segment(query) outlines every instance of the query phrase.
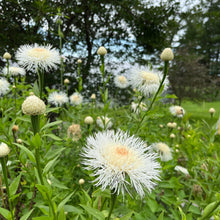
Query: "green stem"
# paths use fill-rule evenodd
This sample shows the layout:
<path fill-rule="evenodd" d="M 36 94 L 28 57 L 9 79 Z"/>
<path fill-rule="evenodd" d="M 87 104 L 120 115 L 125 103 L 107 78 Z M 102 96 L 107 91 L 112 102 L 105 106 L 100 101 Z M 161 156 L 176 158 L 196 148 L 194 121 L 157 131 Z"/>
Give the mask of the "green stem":
<path fill-rule="evenodd" d="M 163 77 L 160 83 L 159 87 L 152 100 L 148 108 L 142 118 L 138 124 L 137 129 L 135 133 L 137 133 L 140 128 L 143 121 L 147 114 L 151 109 L 159 93 L 164 82 L 168 72 L 168 68 L 169 64 L 167 60 L 166 62 L 165 60 L 164 71 Z"/>
<path fill-rule="evenodd" d="M 9 187 L 7 174 L 7 170 L 6 166 L 5 157 L 1 158 L 0 157 L 1 161 L 2 169 L 5 183 L 6 187 L 7 194 L 8 198 L 9 208 L 11 213 L 12 219 L 14 219 L 13 214 L 13 208 L 12 204 L 10 200 L 10 192 Z"/>
<path fill-rule="evenodd" d="M 37 115 L 31 115 L 31 119 L 33 131 L 34 131 L 34 135 L 39 132 L 39 124 L 40 120 L 39 122 L 39 116 Z"/>
<path fill-rule="evenodd" d="M 115 205 L 117 197 L 117 193 L 116 192 L 112 192 L 111 195 L 111 204 L 109 212 L 107 219 L 108 220 L 110 220 L 111 215 Z"/>
<path fill-rule="evenodd" d="M 38 68 L 37 73 L 38 71 L 38 77 L 39 87 L 40 95 L 40 99 L 42 99 L 43 93 L 44 79 L 44 74 L 43 70 L 41 71 L 40 72 Z"/>
<path fill-rule="evenodd" d="M 35 154 L 36 166 L 37 170 L 41 185 L 45 185 L 43 180 L 42 171 L 41 173 L 40 158 L 40 154 L 38 146 L 35 150 Z M 58 219 L 57 218 L 57 215 L 56 215 L 53 203 L 48 193 L 46 191 L 46 196 L 50 207 L 51 207 L 53 215 L 54 220 Z"/>
<path fill-rule="evenodd" d="M 7 69 L 7 79 L 9 82 L 9 60 L 7 58 L 7 67 L 6 65 Z"/>
<path fill-rule="evenodd" d="M 15 115 L 16 117 L 16 112 L 17 98 L 17 79 L 15 75 L 14 78 L 14 83 L 15 87 L 14 91 L 15 105 Z"/>

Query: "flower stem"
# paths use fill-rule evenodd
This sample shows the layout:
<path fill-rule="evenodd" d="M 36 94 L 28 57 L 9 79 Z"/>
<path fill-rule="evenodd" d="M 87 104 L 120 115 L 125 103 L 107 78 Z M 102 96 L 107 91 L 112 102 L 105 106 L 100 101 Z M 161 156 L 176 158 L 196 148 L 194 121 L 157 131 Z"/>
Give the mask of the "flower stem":
<path fill-rule="evenodd" d="M 10 209 L 12 219 L 14 219 L 13 214 L 13 208 L 12 204 L 10 200 L 10 193 L 8 181 L 7 172 L 6 166 L 5 157 L 1 158 L 0 157 L 2 168 L 3 174 L 6 187 L 7 194 L 8 198 L 9 209 Z"/>
<path fill-rule="evenodd" d="M 143 121 L 147 114 L 151 109 L 161 89 L 166 77 L 168 72 L 168 68 L 169 64 L 168 61 L 165 61 L 164 70 L 163 78 L 162 79 L 159 86 L 157 91 L 154 96 L 148 108 L 145 112 L 145 113 L 142 118 L 138 124 L 137 129 L 135 133 L 137 133 L 140 128 Z"/>
<path fill-rule="evenodd" d="M 111 215 L 115 205 L 117 197 L 117 193 L 116 192 L 112 192 L 111 195 L 111 204 L 109 212 L 107 219 L 108 220 L 110 220 Z"/>
<path fill-rule="evenodd" d="M 34 135 L 39 132 L 39 116 L 37 115 L 31 115 L 31 120 L 34 133 Z"/>
<path fill-rule="evenodd" d="M 38 79 L 39 85 L 40 99 L 42 99 L 43 93 L 44 79 L 44 74 L 43 70 L 41 71 L 40 72 L 38 68 L 37 73 L 38 71 Z"/>
<path fill-rule="evenodd" d="M 14 83 L 15 87 L 14 92 L 15 106 L 15 117 L 16 115 L 16 107 L 17 103 L 16 105 L 17 101 L 17 79 L 15 75 L 14 78 Z"/>

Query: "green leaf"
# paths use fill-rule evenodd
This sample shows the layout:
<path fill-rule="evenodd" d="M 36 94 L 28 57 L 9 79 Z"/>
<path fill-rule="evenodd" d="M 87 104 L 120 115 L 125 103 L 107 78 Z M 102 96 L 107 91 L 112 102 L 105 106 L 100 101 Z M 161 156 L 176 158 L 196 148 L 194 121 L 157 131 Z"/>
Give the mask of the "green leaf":
<path fill-rule="evenodd" d="M 162 211 L 158 218 L 158 220 L 163 220 L 164 215 L 164 211 Z"/>
<path fill-rule="evenodd" d="M 34 147 L 40 148 L 41 146 L 41 138 L 38 132 L 32 139 L 32 143 Z"/>
<path fill-rule="evenodd" d="M 58 120 L 60 121 L 56 121 L 54 122 L 48 123 L 41 128 L 41 131 L 46 129 L 49 128 L 50 128 L 62 123 L 64 121 Z"/>
<path fill-rule="evenodd" d="M 30 211 L 23 215 L 20 219 L 21 220 L 28 220 L 29 216 L 31 215 L 34 210 L 35 209 L 31 209 Z"/>
<path fill-rule="evenodd" d="M 24 151 L 25 151 L 25 152 L 28 156 L 30 160 L 34 163 L 36 163 L 35 156 L 34 155 L 29 149 L 22 145 L 15 143 L 16 147 L 17 146 Z"/>
<path fill-rule="evenodd" d="M 201 212 L 199 208 L 193 205 L 192 204 L 189 208 L 188 212 L 199 215 L 201 215 Z"/>
<path fill-rule="evenodd" d="M 39 89 L 37 81 L 37 79 L 34 83 L 33 90 L 34 94 L 39 97 L 40 95 Z"/>
<path fill-rule="evenodd" d="M 6 209 L 0 207 L 0 212 L 2 216 L 8 220 L 10 220 L 12 217 L 10 211 L 9 211 Z"/>
<path fill-rule="evenodd" d="M 48 198 L 46 196 L 46 194 L 49 194 L 50 198 L 52 195 L 52 191 L 50 187 L 48 186 L 37 184 L 36 185 L 37 189 L 39 190 L 44 198 Z"/>
<path fill-rule="evenodd" d="M 54 158 L 54 159 L 49 161 L 46 165 L 43 170 L 43 174 L 47 173 L 50 169 L 53 165 L 54 167 L 55 162 L 57 162 L 58 157 L 59 159 L 59 154 L 58 156 Z"/>
<path fill-rule="evenodd" d="M 59 220 L 66 220 L 65 211 L 64 213 L 64 208 L 62 207 L 59 214 L 58 219 Z"/>
<path fill-rule="evenodd" d="M 79 214 L 79 215 L 83 213 L 83 210 L 79 208 L 75 207 L 71 205 L 65 205 L 63 206 L 65 211 L 69 212 L 73 212 L 75 214 Z"/>
<path fill-rule="evenodd" d="M 55 107 L 53 108 L 47 108 L 45 112 L 46 114 L 51 112 L 55 112 L 55 111 L 60 109 L 60 107 Z"/>
<path fill-rule="evenodd" d="M 39 217 L 35 217 L 31 220 L 53 220 L 54 218 L 53 217 L 45 216 L 41 216 Z"/>
<path fill-rule="evenodd" d="M 93 208 L 86 205 L 80 204 L 81 207 L 86 211 L 88 211 L 86 212 L 99 220 L 101 220 L 105 219 L 105 217 L 102 212 L 101 212 L 98 210 Z"/>
<path fill-rule="evenodd" d="M 62 139 L 57 136 L 53 134 L 44 134 L 43 137 L 49 137 L 53 139 L 54 140 L 58 141 L 62 141 Z"/>
<path fill-rule="evenodd" d="M 120 220 L 127 220 L 131 219 L 131 217 L 134 213 L 134 211 L 132 211 L 120 218 Z"/>
<path fill-rule="evenodd" d="M 18 188 L 21 177 L 21 174 L 19 175 L 14 179 L 9 188 L 10 194 L 11 195 L 12 195 L 16 194 L 17 188 Z"/>
<path fill-rule="evenodd" d="M 75 192 L 76 191 L 73 192 L 60 202 L 60 204 L 59 204 L 57 209 L 58 211 L 58 213 L 61 209 L 69 200 Z"/>
<path fill-rule="evenodd" d="M 182 219 L 182 220 L 186 220 L 186 215 L 185 214 L 180 207 L 177 208 L 179 209 Z"/>
<path fill-rule="evenodd" d="M 212 213 L 213 216 L 215 209 L 216 211 L 216 209 L 220 204 L 220 202 L 215 202 L 217 201 L 213 202 L 207 205 L 204 210 L 203 213 L 202 218 L 201 216 L 200 220 L 208 218 Z"/>
<path fill-rule="evenodd" d="M 152 212 L 155 213 L 158 207 L 158 205 L 156 201 L 152 199 L 149 198 L 147 201 L 147 203 Z"/>
<path fill-rule="evenodd" d="M 59 155 L 60 156 L 62 151 L 66 149 L 67 148 L 57 148 L 59 149 L 50 148 L 50 149 L 46 154 L 44 157 L 46 160 L 50 160 L 56 156 Z"/>

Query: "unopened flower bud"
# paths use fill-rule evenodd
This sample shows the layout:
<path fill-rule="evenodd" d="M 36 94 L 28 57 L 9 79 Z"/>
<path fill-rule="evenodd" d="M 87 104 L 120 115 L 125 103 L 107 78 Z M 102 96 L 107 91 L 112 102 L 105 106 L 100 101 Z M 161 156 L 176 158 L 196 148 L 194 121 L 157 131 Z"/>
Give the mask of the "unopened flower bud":
<path fill-rule="evenodd" d="M 80 60 L 79 58 L 77 61 L 78 64 L 81 64 L 82 62 L 81 58 Z"/>
<path fill-rule="evenodd" d="M 13 132 L 17 132 L 19 129 L 19 127 L 17 125 L 13 125 L 12 130 Z"/>
<path fill-rule="evenodd" d="M 96 95 L 94 93 L 91 95 L 91 99 L 94 99 L 92 100 L 96 99 Z"/>
<path fill-rule="evenodd" d="M 17 142 L 18 144 L 22 144 L 23 141 L 21 139 L 17 139 Z"/>
<path fill-rule="evenodd" d="M 173 138 L 171 139 L 175 138 L 175 134 L 171 133 L 170 136 L 170 138 Z"/>
<path fill-rule="evenodd" d="M 7 156 L 9 154 L 10 150 L 7 144 L 3 143 L 1 143 L 0 146 L 0 158 Z"/>
<path fill-rule="evenodd" d="M 84 120 L 84 123 L 89 125 L 93 123 L 94 121 L 92 117 L 91 116 L 87 116 Z"/>
<path fill-rule="evenodd" d="M 165 48 L 161 54 L 160 57 L 163 61 L 170 61 L 174 59 L 174 56 L 172 51 L 171 48 Z"/>
<path fill-rule="evenodd" d="M 100 46 L 97 52 L 98 55 L 102 55 L 103 56 L 107 54 L 107 49 L 106 51 L 105 47 L 101 46 L 101 48 Z"/>
<path fill-rule="evenodd" d="M 69 84 L 70 83 L 69 79 L 66 78 L 64 81 L 64 84 Z"/>
<path fill-rule="evenodd" d="M 3 58 L 8 60 L 11 59 L 11 54 L 7 52 L 5 54 L 4 52 Z"/>
<path fill-rule="evenodd" d="M 86 182 L 85 181 L 84 179 L 80 179 L 79 182 L 80 185 L 82 185 Z"/>
<path fill-rule="evenodd" d="M 215 109 L 214 108 L 210 108 L 209 111 L 210 114 L 214 114 L 215 113 Z"/>
<path fill-rule="evenodd" d="M 14 85 L 11 87 L 14 89 L 16 89 L 16 86 Z"/>

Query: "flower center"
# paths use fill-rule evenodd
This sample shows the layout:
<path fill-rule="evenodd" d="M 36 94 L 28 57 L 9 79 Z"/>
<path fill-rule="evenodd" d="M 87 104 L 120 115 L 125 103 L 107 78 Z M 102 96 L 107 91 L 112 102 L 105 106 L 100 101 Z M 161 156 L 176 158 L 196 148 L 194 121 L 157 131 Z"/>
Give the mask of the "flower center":
<path fill-rule="evenodd" d="M 125 147 L 118 146 L 117 148 L 116 146 L 116 154 L 120 155 L 121 156 L 126 156 L 130 153 L 129 152 Z"/>
<path fill-rule="evenodd" d="M 143 78 L 144 83 L 149 84 L 156 83 L 154 84 L 159 84 L 159 77 L 155 74 L 149 72 L 143 71 L 141 73 L 142 80 Z"/>
<path fill-rule="evenodd" d="M 56 98 L 58 101 L 62 99 L 62 96 L 60 95 L 56 95 Z"/>
<path fill-rule="evenodd" d="M 47 59 L 50 55 L 49 51 L 43 48 L 35 48 L 31 49 L 28 53 L 29 56 L 35 58 L 43 60 Z"/>
<path fill-rule="evenodd" d="M 126 78 L 123 76 L 119 76 L 118 78 L 119 82 L 123 84 L 126 83 Z"/>

